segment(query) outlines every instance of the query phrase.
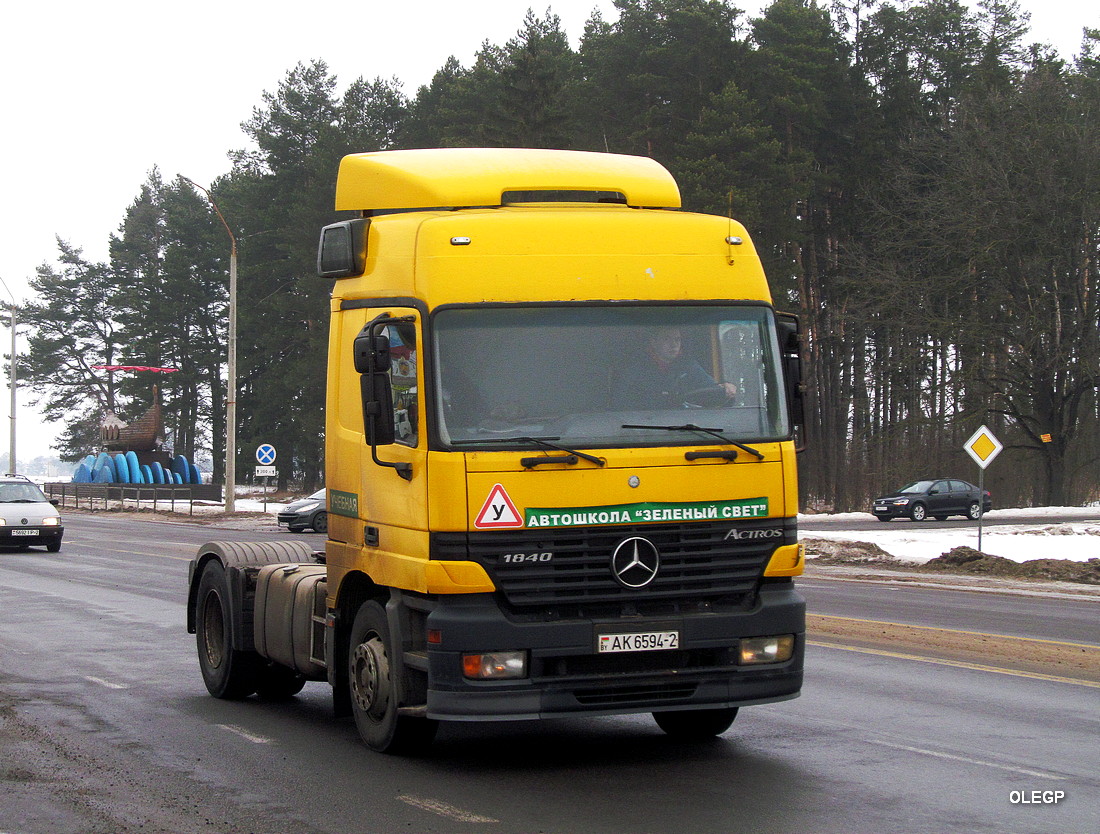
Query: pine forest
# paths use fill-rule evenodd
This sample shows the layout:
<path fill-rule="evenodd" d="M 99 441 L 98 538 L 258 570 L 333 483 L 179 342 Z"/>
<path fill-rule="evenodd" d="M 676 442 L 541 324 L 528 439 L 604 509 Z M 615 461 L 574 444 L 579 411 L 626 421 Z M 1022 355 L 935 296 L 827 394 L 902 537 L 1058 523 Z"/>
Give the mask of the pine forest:
<path fill-rule="evenodd" d="M 517 33 L 504 44 L 485 43 L 469 67 L 451 57 L 414 93 L 397 78 L 338 80 L 321 59 L 291 67 L 243 120 L 244 147 L 227 150 L 226 172 L 208 187 L 238 243 L 238 473 L 260 440 L 278 446 L 281 477 L 309 487 L 323 481 L 325 362 L 329 284 L 315 276 L 318 229 L 341 218 L 332 208 L 337 161 L 346 153 L 408 148 L 463 146 L 579 149 L 651 156 L 668 168 L 680 185 L 685 210 L 735 216 L 747 226 L 765 263 L 776 307 L 801 316 L 809 400 L 800 472 L 804 509 L 866 510 L 869 497 L 921 477 L 978 478 L 963 442 L 984 423 L 1006 447 L 984 478 L 998 506 L 1074 505 L 1100 498 L 1100 30 L 1083 30 L 1080 52 L 1070 58 L 1031 41 L 1027 17 L 1013 0 L 894 0 L 776 0 L 752 18 L 725 0 L 615 0 L 616 19 L 592 15 L 582 33 L 566 33 L 552 10 L 517 15 Z M 76 460 L 98 445 L 100 419 L 108 409 L 129 420 L 150 408 L 149 377 L 115 375 L 92 367 L 122 362 L 179 369 L 161 381 L 175 451 L 212 458 L 214 483 L 224 478 L 229 247 L 225 229 L 202 190 L 153 168 L 120 221 L 105 262 L 90 262 L 59 228 L 57 248 L 31 282 L 36 299 L 19 313 L 31 334 L 17 374 L 47 418 L 62 422 L 62 458 Z"/>

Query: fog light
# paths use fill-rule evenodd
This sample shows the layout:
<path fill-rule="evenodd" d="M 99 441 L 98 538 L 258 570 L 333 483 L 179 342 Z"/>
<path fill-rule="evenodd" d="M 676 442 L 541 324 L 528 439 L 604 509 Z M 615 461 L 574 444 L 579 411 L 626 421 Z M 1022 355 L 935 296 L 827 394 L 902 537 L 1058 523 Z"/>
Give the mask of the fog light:
<path fill-rule="evenodd" d="M 508 651 L 479 654 L 466 654 L 462 655 L 463 671 L 465 678 L 482 680 L 493 679 L 508 679 L 523 678 L 527 676 L 526 661 L 526 653 L 522 651 Z"/>
<path fill-rule="evenodd" d="M 793 655 L 795 639 L 793 634 L 772 636 L 749 638 L 740 640 L 740 664 L 745 665 L 783 662 L 789 660 Z"/>

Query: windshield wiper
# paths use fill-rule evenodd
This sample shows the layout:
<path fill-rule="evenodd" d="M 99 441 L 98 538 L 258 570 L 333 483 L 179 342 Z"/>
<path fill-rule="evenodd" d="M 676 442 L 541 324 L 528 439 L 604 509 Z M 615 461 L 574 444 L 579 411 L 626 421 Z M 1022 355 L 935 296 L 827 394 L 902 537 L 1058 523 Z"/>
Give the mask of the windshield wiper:
<path fill-rule="evenodd" d="M 475 439 L 454 441 L 452 445 L 458 445 L 478 443 L 501 443 L 524 442 L 567 453 L 569 457 L 525 458 L 520 461 L 526 469 L 544 463 L 561 462 L 575 464 L 578 458 L 584 459 L 602 467 L 606 462 L 601 458 L 560 445 L 550 442 L 561 439 L 557 436 L 544 437 L 518 436 L 516 437 Z"/>
<path fill-rule="evenodd" d="M 765 455 L 754 448 L 728 438 L 722 434 L 720 429 L 714 428 L 701 427 L 690 423 L 680 425 L 655 425 L 623 424 L 620 428 L 629 429 L 642 429 L 672 431 L 694 431 L 708 434 L 726 443 L 755 456 L 759 460 L 763 460 Z"/>

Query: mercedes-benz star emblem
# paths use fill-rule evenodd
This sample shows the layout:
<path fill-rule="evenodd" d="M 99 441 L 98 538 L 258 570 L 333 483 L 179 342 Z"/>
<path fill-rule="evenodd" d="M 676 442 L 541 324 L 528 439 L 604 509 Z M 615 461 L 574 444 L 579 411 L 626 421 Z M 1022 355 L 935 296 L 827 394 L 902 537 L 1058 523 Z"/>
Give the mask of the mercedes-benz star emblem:
<path fill-rule="evenodd" d="M 632 537 L 624 540 L 617 545 L 611 556 L 611 570 L 616 579 L 623 585 L 632 589 L 639 589 L 651 583 L 657 575 L 660 563 L 660 555 L 655 545 L 646 538 Z"/>

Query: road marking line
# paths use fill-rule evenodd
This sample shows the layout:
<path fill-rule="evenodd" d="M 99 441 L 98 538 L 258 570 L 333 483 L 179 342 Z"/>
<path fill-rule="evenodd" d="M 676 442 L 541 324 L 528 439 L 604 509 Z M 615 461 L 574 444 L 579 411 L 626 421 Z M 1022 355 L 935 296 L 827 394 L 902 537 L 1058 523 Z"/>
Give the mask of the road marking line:
<path fill-rule="evenodd" d="M 117 690 L 128 689 L 130 685 L 114 683 L 108 681 L 97 677 L 85 676 L 85 680 L 102 686 L 109 689 L 113 689 Z"/>
<path fill-rule="evenodd" d="M 461 809 L 438 800 L 405 795 L 398 795 L 397 799 L 413 807 L 430 812 L 455 821 L 473 823 L 499 823 L 499 820 L 483 816 Z"/>
<path fill-rule="evenodd" d="M 1097 644 L 1050 640 L 972 631 L 910 624 L 831 615 L 817 614 L 811 615 L 822 619 L 892 626 L 903 628 L 944 632 L 971 636 L 990 637 L 1000 639 L 1017 640 L 1038 643 L 1043 643 L 1081 648 L 1100 648 Z"/>
<path fill-rule="evenodd" d="M 1096 688 L 1100 688 L 1100 682 L 1042 674 L 966 662 L 873 649 L 812 640 L 807 640 L 808 645 L 856 652 L 900 659 L 911 660 L 972 670 L 989 672 L 1059 683 L 1063 683 Z"/>
<path fill-rule="evenodd" d="M 267 744 L 271 742 L 271 739 L 253 734 L 242 728 L 233 725 L 221 724 L 214 725 L 256 744 Z"/>
<path fill-rule="evenodd" d="M 904 745 L 869 739 L 864 739 L 868 743 L 888 747 L 894 749 L 930 756 L 943 759 L 994 768 L 1033 777 L 1055 780 L 1064 781 L 1068 778 L 1047 772 L 1037 771 L 961 756 Z"/>

